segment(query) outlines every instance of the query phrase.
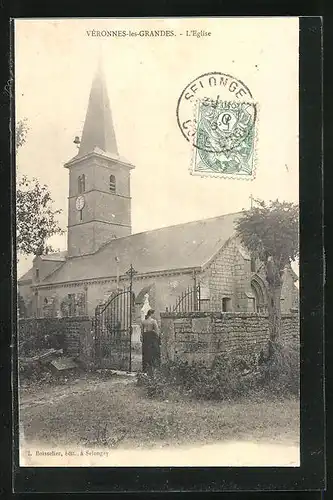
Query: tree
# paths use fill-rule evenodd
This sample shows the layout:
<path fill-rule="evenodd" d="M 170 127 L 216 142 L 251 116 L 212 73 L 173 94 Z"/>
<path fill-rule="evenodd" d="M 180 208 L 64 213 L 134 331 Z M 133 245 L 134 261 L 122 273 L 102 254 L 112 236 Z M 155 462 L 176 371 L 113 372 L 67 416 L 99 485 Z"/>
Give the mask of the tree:
<path fill-rule="evenodd" d="M 249 210 L 243 212 L 236 225 L 236 231 L 242 243 L 248 250 L 252 256 L 258 258 L 264 263 L 267 285 L 270 344 L 278 343 L 281 325 L 281 306 L 280 302 L 283 276 L 285 269 L 297 258 L 299 250 L 299 213 L 297 204 L 287 202 L 271 201 L 267 204 L 261 200 L 254 200 L 254 206 Z"/>
<path fill-rule="evenodd" d="M 25 143 L 27 134 L 29 129 L 27 124 L 27 120 L 25 117 L 23 120 L 19 120 L 16 127 L 16 152 L 17 154 L 19 148 Z"/>
<path fill-rule="evenodd" d="M 57 217 L 63 210 L 54 210 L 53 203 L 48 186 L 40 184 L 36 178 L 30 179 L 25 175 L 18 177 L 17 181 L 16 198 L 16 217 L 17 231 L 16 240 L 18 253 L 29 255 L 30 254 L 39 255 L 53 251 L 52 247 L 46 243 L 51 236 L 58 234 L 64 234 L 58 223 Z M 24 145 L 28 131 L 27 119 L 19 120 L 16 127 L 16 153 Z"/>

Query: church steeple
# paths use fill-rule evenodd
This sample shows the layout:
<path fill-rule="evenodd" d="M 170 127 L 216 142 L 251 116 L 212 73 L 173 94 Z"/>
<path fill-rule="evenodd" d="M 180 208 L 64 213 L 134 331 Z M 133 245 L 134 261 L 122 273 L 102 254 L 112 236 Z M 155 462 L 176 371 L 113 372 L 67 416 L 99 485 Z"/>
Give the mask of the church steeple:
<path fill-rule="evenodd" d="M 119 156 L 109 99 L 106 86 L 105 77 L 102 66 L 101 60 L 99 60 L 97 70 L 94 77 L 90 93 L 88 105 L 78 156 L 82 156 L 92 152 L 96 146 L 105 152 L 114 155 Z"/>
<path fill-rule="evenodd" d="M 78 257 L 96 252 L 101 246 L 115 238 L 131 235 L 131 211 L 130 172 L 134 167 L 124 158 L 119 156 L 105 80 L 100 63 L 98 69 L 93 80 L 79 151 L 77 155 L 64 165 L 69 171 L 68 224 L 68 257 Z M 79 140 L 74 142 L 78 144 Z"/>

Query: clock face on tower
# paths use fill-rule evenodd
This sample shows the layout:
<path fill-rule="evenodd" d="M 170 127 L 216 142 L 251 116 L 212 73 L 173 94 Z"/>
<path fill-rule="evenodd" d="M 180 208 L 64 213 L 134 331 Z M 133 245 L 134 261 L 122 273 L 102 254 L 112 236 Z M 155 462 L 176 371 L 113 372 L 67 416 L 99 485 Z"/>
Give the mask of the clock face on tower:
<path fill-rule="evenodd" d="M 76 202 L 76 209 L 79 211 L 83 209 L 85 204 L 85 200 L 83 196 L 81 195 L 77 197 Z"/>

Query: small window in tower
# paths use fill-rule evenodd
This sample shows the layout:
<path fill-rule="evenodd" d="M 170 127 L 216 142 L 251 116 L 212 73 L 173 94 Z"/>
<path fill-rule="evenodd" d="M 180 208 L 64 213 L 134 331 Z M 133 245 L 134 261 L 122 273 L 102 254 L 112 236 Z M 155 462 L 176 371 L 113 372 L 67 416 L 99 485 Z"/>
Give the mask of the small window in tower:
<path fill-rule="evenodd" d="M 78 177 L 78 193 L 81 194 L 85 191 L 85 175 L 83 174 Z"/>
<path fill-rule="evenodd" d="M 39 270 L 37 267 L 36 272 L 36 280 L 40 279 L 39 278 Z"/>
<path fill-rule="evenodd" d="M 83 220 L 83 212 L 82 208 L 79 212 L 80 222 L 84 221 Z"/>
<path fill-rule="evenodd" d="M 116 192 L 116 179 L 114 175 L 110 175 L 110 180 L 109 178 L 110 185 L 109 183 L 110 191 L 112 192 Z"/>
<path fill-rule="evenodd" d="M 251 272 L 256 272 L 256 260 L 253 256 L 251 259 Z"/>

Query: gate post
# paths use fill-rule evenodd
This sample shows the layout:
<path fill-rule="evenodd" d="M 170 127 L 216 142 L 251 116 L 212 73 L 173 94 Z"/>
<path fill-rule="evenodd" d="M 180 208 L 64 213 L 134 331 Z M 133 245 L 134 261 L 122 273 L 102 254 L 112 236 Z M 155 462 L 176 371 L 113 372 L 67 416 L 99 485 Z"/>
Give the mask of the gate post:
<path fill-rule="evenodd" d="M 129 286 L 130 294 L 130 298 L 129 296 L 130 303 L 129 308 L 130 306 L 129 315 L 129 320 L 130 326 L 129 324 L 130 343 L 129 364 L 129 372 L 131 372 L 132 364 L 132 311 L 133 303 L 132 305 L 133 300 L 132 291 L 133 280 L 133 276 L 138 273 L 137 272 L 133 267 L 132 263 L 129 269 L 126 273 L 130 278 L 130 288 Z"/>
<path fill-rule="evenodd" d="M 94 345 L 94 356 L 95 368 L 100 368 L 101 360 L 101 333 L 100 328 L 101 324 L 100 319 L 100 314 L 101 306 L 99 305 L 98 304 L 95 310 L 95 315 L 92 321 L 93 321 L 94 327 L 94 334 L 95 338 Z"/>
<path fill-rule="evenodd" d="M 193 274 L 193 291 L 194 307 L 194 311 L 197 311 L 198 309 L 198 298 L 197 281 L 196 272 L 194 269 Z"/>

